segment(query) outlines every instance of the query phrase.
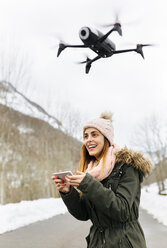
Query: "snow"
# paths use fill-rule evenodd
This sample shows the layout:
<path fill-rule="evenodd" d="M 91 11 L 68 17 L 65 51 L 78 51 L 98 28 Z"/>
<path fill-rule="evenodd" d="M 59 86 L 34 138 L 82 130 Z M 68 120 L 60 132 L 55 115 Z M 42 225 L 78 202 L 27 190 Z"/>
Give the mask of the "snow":
<path fill-rule="evenodd" d="M 158 195 L 158 189 L 156 183 L 155 183 L 151 185 L 142 189 L 141 200 L 141 206 L 144 210 L 145 208 L 149 214 L 150 214 L 161 223 L 167 226 L 167 195 Z"/>
<path fill-rule="evenodd" d="M 25 226 L 32 223 L 50 218 L 57 215 L 66 213 L 67 209 L 62 200 L 62 199 L 58 198 L 54 199 L 55 198 L 51 198 L 47 199 L 42 199 L 31 201 L 22 201 L 19 203 L 12 203 L 4 205 L 0 205 L 0 234 L 4 233 L 5 232 L 17 229 L 17 228 Z"/>
<path fill-rule="evenodd" d="M 58 122 L 58 120 L 54 117 L 50 116 L 42 107 L 34 102 L 33 102 L 27 98 L 21 93 L 11 84 L 7 82 L 2 82 L 4 81 L 0 82 L 0 86 L 4 88 L 1 88 L 0 91 L 0 104 L 2 104 L 17 111 L 29 116 L 43 120 L 47 122 L 54 127 L 57 128 L 59 127 Z M 20 126 L 19 129 L 20 133 L 32 132 L 34 130 L 28 129 L 26 131 L 26 127 Z"/>
<path fill-rule="evenodd" d="M 0 205 L 0 234 L 28 225 L 35 222 L 44 220 L 60 214 L 63 214 L 67 212 L 67 209 L 63 202 L 61 198 L 51 198 L 47 199 L 42 199 L 31 201 L 22 201 L 19 203 L 12 203 L 4 205 Z M 157 186 L 154 182 L 154 184 L 142 188 L 141 201 L 141 207 L 146 210 L 150 214 L 161 223 L 167 226 L 167 217 L 166 212 L 167 200 L 167 196 L 159 196 Z"/>
<path fill-rule="evenodd" d="M 31 133 L 35 131 L 34 130 L 30 128 L 28 128 L 22 125 L 21 125 L 17 127 L 19 128 L 18 129 L 21 134 L 27 133 Z"/>

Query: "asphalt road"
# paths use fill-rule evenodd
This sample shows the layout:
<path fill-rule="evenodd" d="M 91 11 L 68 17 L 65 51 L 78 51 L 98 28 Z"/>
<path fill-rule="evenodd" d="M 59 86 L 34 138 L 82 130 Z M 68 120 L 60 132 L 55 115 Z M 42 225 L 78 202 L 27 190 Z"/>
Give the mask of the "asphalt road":
<path fill-rule="evenodd" d="M 89 231 L 90 222 L 83 222 L 75 220 L 69 213 L 63 215 L 59 215 L 45 221 L 41 221 L 19 229 L 0 235 L 0 248 L 82 248 L 86 248 L 86 244 L 85 237 Z M 140 221 L 145 233 L 148 248 L 167 248 L 167 227 L 166 227 L 159 223 L 143 210 L 140 210 Z"/>

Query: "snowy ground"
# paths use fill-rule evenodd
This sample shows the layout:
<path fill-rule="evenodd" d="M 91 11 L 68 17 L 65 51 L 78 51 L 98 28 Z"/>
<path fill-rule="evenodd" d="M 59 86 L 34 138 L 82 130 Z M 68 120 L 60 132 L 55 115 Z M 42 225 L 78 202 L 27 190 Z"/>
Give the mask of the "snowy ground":
<path fill-rule="evenodd" d="M 4 233 L 29 224 L 46 219 L 47 219 L 59 214 L 63 214 L 67 212 L 67 209 L 61 199 L 55 199 L 52 198 L 48 199 L 41 199 L 33 201 L 23 201 L 19 203 L 12 204 L 0 205 L 0 234 Z M 160 222 L 167 226 L 167 216 L 166 212 L 167 200 L 167 196 L 159 196 L 157 193 L 157 188 L 156 184 L 152 184 L 152 185 L 148 187 L 144 187 L 142 190 L 141 203 L 141 207 L 146 210 L 155 218 Z"/>
<path fill-rule="evenodd" d="M 4 233 L 5 232 L 13 230 L 20 227 L 25 226 L 32 223 L 46 219 L 47 219 L 59 214 L 63 214 L 67 212 L 67 209 L 64 204 L 60 198 L 54 199 L 55 198 L 51 198 L 49 199 L 42 199 L 31 201 L 22 201 L 19 203 L 12 203 L 4 205 L 0 205 L 0 234 Z"/>
<path fill-rule="evenodd" d="M 142 189 L 141 200 L 141 204 L 140 206 L 144 209 L 146 209 L 149 214 L 150 214 L 161 223 L 167 226 L 167 195 L 158 195 L 158 189 L 156 183 L 155 183 L 151 185 Z"/>

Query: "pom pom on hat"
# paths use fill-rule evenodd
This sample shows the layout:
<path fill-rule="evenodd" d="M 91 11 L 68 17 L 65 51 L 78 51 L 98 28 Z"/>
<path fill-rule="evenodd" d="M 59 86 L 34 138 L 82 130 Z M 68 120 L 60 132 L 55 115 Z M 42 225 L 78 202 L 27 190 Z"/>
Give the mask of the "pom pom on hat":
<path fill-rule="evenodd" d="M 100 117 L 101 118 L 106 119 L 107 121 L 107 119 L 111 121 L 112 123 L 113 119 L 112 116 L 113 116 L 111 112 L 103 112 Z"/>
<path fill-rule="evenodd" d="M 92 127 L 98 129 L 108 140 L 110 144 L 110 146 L 112 145 L 114 141 L 113 142 L 114 138 L 114 131 L 112 123 L 112 113 L 108 112 L 105 112 L 101 114 L 100 118 L 95 119 L 87 123 L 83 128 L 83 132 L 85 132 L 86 129 Z"/>

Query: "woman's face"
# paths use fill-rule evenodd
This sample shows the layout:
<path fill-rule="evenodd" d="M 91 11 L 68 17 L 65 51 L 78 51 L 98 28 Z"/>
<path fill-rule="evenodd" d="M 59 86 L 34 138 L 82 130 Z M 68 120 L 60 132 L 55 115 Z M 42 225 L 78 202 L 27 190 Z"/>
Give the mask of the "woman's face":
<path fill-rule="evenodd" d="M 97 160 L 100 156 L 104 146 L 104 136 L 95 128 L 90 128 L 92 127 L 88 128 L 87 128 L 84 133 L 84 144 L 86 148 L 87 149 L 90 156 L 92 156 L 96 157 Z"/>

